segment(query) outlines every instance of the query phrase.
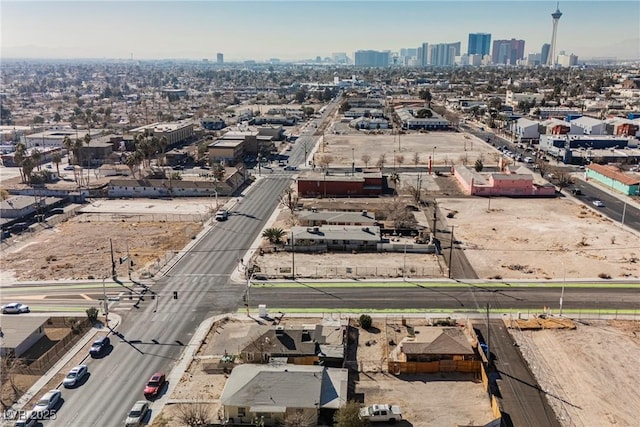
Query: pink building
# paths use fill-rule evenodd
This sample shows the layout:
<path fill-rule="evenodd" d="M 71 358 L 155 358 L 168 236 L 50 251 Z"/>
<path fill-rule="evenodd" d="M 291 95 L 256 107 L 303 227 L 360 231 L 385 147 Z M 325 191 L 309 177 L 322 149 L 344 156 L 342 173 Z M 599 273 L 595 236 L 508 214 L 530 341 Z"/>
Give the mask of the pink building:
<path fill-rule="evenodd" d="M 465 193 L 469 195 L 486 196 L 505 196 L 528 197 L 550 197 L 555 195 L 555 187 L 550 184 L 541 185 L 534 183 L 533 176 L 528 169 L 523 167 L 516 170 L 512 170 L 507 167 L 506 172 L 481 174 L 464 166 L 453 166 L 453 173 Z"/>

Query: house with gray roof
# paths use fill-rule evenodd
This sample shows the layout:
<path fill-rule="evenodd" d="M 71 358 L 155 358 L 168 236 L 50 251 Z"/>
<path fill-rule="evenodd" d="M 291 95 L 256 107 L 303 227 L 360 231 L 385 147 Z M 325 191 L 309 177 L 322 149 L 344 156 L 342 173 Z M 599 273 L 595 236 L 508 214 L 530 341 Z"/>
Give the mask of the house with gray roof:
<path fill-rule="evenodd" d="M 266 426 L 282 425 L 288 417 L 300 414 L 306 419 L 312 421 L 312 425 L 318 425 L 321 419 L 330 421 L 334 412 L 346 404 L 348 389 L 348 369 L 330 368 L 319 366 L 307 366 L 289 364 L 273 365 L 241 364 L 233 368 L 220 397 L 220 401 L 223 406 L 224 418 L 227 424 L 242 424 L 255 423 Z"/>
<path fill-rule="evenodd" d="M 243 360 L 254 363 L 262 363 L 277 359 L 281 359 L 293 364 L 319 364 L 329 367 L 342 367 L 344 360 L 344 350 L 345 326 L 338 324 L 311 324 L 300 327 L 287 328 L 279 325 L 267 331 L 247 345 L 240 353 Z"/>
<path fill-rule="evenodd" d="M 301 225 L 311 227 L 315 226 L 330 225 L 368 226 L 374 226 L 376 223 L 375 215 L 365 210 L 359 212 L 337 211 L 320 211 L 313 209 L 310 211 L 299 212 L 298 219 Z"/>
<path fill-rule="evenodd" d="M 11 356 L 18 357 L 22 355 L 41 338 L 45 335 L 45 326 L 50 317 L 46 316 L 28 316 L 0 315 L 2 329 L 2 338 L 0 346 L 0 356 L 5 357 Z"/>
<path fill-rule="evenodd" d="M 287 237 L 287 250 L 298 252 L 324 252 L 328 250 L 341 251 L 378 251 L 378 245 L 381 241 L 380 231 L 380 227 L 376 226 L 327 226 L 318 227 L 292 227 L 291 231 Z"/>

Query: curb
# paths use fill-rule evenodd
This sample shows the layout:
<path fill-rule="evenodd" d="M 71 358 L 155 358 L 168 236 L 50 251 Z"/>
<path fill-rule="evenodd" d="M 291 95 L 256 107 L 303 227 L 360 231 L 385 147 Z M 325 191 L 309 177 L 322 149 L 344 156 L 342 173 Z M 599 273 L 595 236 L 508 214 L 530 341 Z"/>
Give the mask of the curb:
<path fill-rule="evenodd" d="M 114 313 L 110 313 L 109 327 L 103 326 L 99 328 L 94 326 L 69 350 L 65 353 L 63 357 L 59 360 L 24 393 L 12 407 L 15 410 L 23 409 L 23 406 L 39 393 L 46 384 L 87 344 L 91 341 L 96 334 L 107 329 L 113 330 L 121 321 L 121 317 Z M 57 384 L 56 388 L 59 388 L 61 384 Z M 89 355 L 87 354 L 83 362 Z"/>
<path fill-rule="evenodd" d="M 179 360 L 171 371 L 167 376 L 167 381 L 170 387 L 179 385 L 182 376 L 194 359 L 204 340 L 216 322 L 227 317 L 232 317 L 233 314 L 228 313 L 211 317 L 203 321 L 198 327 L 189 343 L 188 343 Z M 170 397 L 172 391 L 167 390 L 162 397 L 153 402 L 150 406 L 152 410 L 150 418 L 146 424 L 152 425 L 154 420 L 162 411 L 164 406 L 173 402 Z"/>

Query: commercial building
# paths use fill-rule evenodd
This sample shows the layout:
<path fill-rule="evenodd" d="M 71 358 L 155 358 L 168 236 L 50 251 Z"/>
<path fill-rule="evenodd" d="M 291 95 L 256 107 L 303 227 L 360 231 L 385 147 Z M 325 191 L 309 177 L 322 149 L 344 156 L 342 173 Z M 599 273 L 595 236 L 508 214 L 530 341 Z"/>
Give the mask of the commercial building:
<path fill-rule="evenodd" d="M 585 170 L 586 179 L 589 180 L 591 179 L 600 183 L 614 190 L 626 195 L 640 195 L 640 176 L 636 174 L 631 175 L 625 173 L 615 166 L 611 165 L 602 165 L 593 163 L 587 166 Z"/>
<path fill-rule="evenodd" d="M 496 40 L 493 42 L 492 59 L 494 64 L 516 65 L 518 60 L 522 59 L 524 56 L 525 40 L 520 40 L 512 39 L 510 40 Z"/>
<path fill-rule="evenodd" d="M 473 55 L 477 54 L 481 56 L 489 55 L 490 51 L 491 38 L 491 34 L 487 33 L 470 33 L 468 39 L 468 44 L 467 55 Z"/>
<path fill-rule="evenodd" d="M 391 56 L 389 51 L 360 50 L 355 52 L 354 56 L 355 60 L 355 66 L 366 67 L 386 67 L 390 65 Z"/>
<path fill-rule="evenodd" d="M 450 43 L 436 44 L 429 46 L 429 53 L 428 64 L 434 66 L 452 66 L 455 62 L 455 57 L 460 55 L 461 45 L 460 41 L 455 43 Z"/>
<path fill-rule="evenodd" d="M 161 122 L 154 123 L 136 128 L 131 130 L 131 133 L 135 136 L 139 134 L 145 134 L 160 139 L 165 136 L 167 142 L 167 146 L 171 146 L 185 141 L 194 136 L 194 124 L 190 121 L 180 121 L 182 122 L 159 123 Z"/>
<path fill-rule="evenodd" d="M 297 186 L 298 194 L 302 197 L 342 197 L 365 196 L 377 196 L 383 194 L 383 184 L 384 180 L 381 172 L 367 172 L 350 176 L 343 176 L 320 174 L 319 173 L 300 176 L 297 181 Z"/>
<path fill-rule="evenodd" d="M 217 63 L 219 64 L 223 64 L 224 62 L 224 57 L 223 53 L 217 53 Z"/>
<path fill-rule="evenodd" d="M 486 196 L 541 197 L 551 197 L 555 195 L 555 187 L 550 184 L 535 184 L 533 175 L 530 170 L 524 167 L 517 169 L 511 169 L 507 168 L 505 172 L 501 172 L 484 174 L 468 168 L 464 166 L 454 166 L 453 171 L 454 176 L 465 193 L 469 195 Z"/>

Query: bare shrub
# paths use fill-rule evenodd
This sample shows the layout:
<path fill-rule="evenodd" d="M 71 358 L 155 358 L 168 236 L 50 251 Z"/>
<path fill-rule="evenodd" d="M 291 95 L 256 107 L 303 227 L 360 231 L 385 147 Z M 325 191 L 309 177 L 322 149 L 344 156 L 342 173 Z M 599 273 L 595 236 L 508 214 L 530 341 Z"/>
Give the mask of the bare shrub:
<path fill-rule="evenodd" d="M 213 411 L 210 404 L 200 403 L 181 403 L 176 406 L 176 418 L 182 423 L 190 427 L 195 427 L 212 424 L 213 419 Z"/>

